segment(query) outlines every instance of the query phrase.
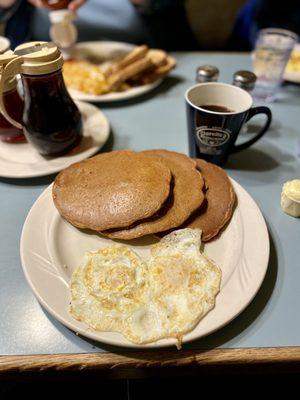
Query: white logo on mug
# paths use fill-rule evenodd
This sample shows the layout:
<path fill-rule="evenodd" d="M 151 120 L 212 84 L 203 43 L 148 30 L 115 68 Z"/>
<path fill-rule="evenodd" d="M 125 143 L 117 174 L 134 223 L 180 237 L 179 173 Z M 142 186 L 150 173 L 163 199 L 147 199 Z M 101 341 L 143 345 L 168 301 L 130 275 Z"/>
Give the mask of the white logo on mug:
<path fill-rule="evenodd" d="M 199 141 L 203 144 L 207 146 L 213 147 L 217 147 L 222 145 L 226 143 L 229 139 L 230 137 L 230 133 L 225 130 L 223 130 L 220 128 L 211 128 L 205 127 L 201 126 L 203 127 L 197 127 L 196 130 L 196 134 Z"/>

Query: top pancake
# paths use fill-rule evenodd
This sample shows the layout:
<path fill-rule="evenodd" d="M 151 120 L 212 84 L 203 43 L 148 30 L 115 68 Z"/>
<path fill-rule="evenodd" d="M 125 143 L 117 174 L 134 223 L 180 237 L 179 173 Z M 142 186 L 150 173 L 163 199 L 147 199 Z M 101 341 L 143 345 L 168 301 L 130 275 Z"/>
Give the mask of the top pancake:
<path fill-rule="evenodd" d="M 136 222 L 152 216 L 162 207 L 170 193 L 171 173 L 168 167 L 157 159 L 127 150 L 123 150 L 102 154 L 74 164 L 64 170 L 56 177 L 53 188 L 53 198 L 55 205 L 62 216 L 72 224 L 80 228 L 86 228 L 98 231 L 114 228 L 126 227 Z"/>
<path fill-rule="evenodd" d="M 172 197 L 168 200 L 166 204 L 155 217 L 141 222 L 134 226 L 126 229 L 102 232 L 106 236 L 116 239 L 128 240 L 155 233 L 175 228 L 183 224 L 192 213 L 202 204 L 204 197 L 202 190 L 204 183 L 201 174 L 197 171 L 195 161 L 183 154 L 165 150 L 150 150 L 139 153 L 151 159 L 155 159 L 161 161 L 164 165 L 170 169 L 174 180 L 174 184 Z"/>
<path fill-rule="evenodd" d="M 208 241 L 215 237 L 229 220 L 232 216 L 236 198 L 234 190 L 230 181 L 225 171 L 221 168 L 213 164 L 207 162 L 201 159 L 197 159 L 196 162 L 198 170 L 202 173 L 205 182 L 206 190 L 206 201 L 204 205 L 192 215 L 185 226 L 189 228 L 197 228 L 202 230 L 202 241 Z"/>

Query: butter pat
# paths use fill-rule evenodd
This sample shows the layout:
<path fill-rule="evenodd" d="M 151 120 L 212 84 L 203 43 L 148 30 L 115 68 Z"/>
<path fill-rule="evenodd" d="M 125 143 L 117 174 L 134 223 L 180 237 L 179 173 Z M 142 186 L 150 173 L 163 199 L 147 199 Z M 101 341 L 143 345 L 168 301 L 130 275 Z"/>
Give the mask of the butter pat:
<path fill-rule="evenodd" d="M 295 179 L 285 183 L 283 186 L 281 196 L 281 207 L 284 212 L 292 216 L 296 217 L 300 217 L 300 179 Z"/>

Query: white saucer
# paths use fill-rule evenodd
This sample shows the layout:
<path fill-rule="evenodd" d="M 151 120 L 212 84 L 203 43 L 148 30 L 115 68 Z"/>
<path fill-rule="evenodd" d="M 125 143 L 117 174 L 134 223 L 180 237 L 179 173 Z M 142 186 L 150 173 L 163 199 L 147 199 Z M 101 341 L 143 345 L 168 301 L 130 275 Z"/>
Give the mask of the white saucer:
<path fill-rule="evenodd" d="M 90 157 L 99 151 L 108 139 L 110 129 L 108 120 L 102 112 L 95 106 L 82 102 L 76 102 L 83 117 L 83 139 L 78 147 L 66 155 L 59 157 L 45 157 L 39 154 L 35 148 L 28 143 L 13 144 L 0 142 L 0 176 L 8 178 L 29 178 L 48 175 L 59 171 L 74 163 Z"/>

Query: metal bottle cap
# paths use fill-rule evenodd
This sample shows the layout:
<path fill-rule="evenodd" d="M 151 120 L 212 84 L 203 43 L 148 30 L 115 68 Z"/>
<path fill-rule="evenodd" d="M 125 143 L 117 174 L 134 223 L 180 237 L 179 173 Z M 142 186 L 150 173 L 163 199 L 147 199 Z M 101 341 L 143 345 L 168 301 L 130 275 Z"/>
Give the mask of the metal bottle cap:
<path fill-rule="evenodd" d="M 257 78 L 255 74 L 253 72 L 245 70 L 241 70 L 234 73 L 233 78 L 233 85 L 237 86 L 247 91 L 249 91 L 253 90 Z"/>
<path fill-rule="evenodd" d="M 210 65 L 205 65 L 198 67 L 196 73 L 196 81 L 200 83 L 207 82 L 214 82 L 218 80 L 219 74 L 219 70 L 216 66 Z"/>
<path fill-rule="evenodd" d="M 19 45 L 14 51 L 14 54 L 19 56 L 18 59 L 20 60 L 21 68 L 18 73 L 22 73 L 30 75 L 38 75 L 47 74 L 56 71 L 62 67 L 63 63 L 63 58 L 57 46 L 53 43 L 43 42 L 38 41 L 36 42 L 30 42 Z"/>

